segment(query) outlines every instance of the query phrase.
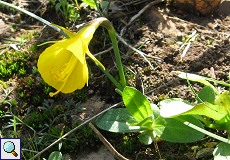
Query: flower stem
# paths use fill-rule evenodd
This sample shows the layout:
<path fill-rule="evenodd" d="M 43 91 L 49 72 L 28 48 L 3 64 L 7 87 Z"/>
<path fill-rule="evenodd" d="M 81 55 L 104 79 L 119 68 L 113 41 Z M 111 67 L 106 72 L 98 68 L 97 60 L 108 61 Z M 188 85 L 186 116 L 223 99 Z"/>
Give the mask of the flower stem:
<path fill-rule="evenodd" d="M 121 58 L 118 46 L 118 42 L 116 37 L 116 33 L 114 28 L 109 21 L 106 21 L 105 25 L 104 26 L 108 31 L 110 38 L 112 42 L 113 49 L 115 54 L 116 62 L 118 68 L 120 80 L 120 82 L 123 88 L 122 91 L 126 86 L 126 79 L 124 73 L 123 66 L 121 60 Z"/>
<path fill-rule="evenodd" d="M 116 87 L 117 89 L 122 90 L 123 90 L 123 88 L 117 81 L 108 71 L 104 69 L 99 65 L 98 65 L 95 63 L 99 68 L 110 80 Z"/>
<path fill-rule="evenodd" d="M 110 38 L 112 42 L 113 49 L 115 54 L 116 61 L 119 72 L 120 79 L 122 87 L 125 88 L 126 86 L 126 79 L 124 74 L 123 67 L 121 60 L 120 54 L 118 46 L 118 42 L 116 38 L 116 33 L 113 27 L 112 26 L 110 30 L 108 30 L 110 37 Z"/>
<path fill-rule="evenodd" d="M 121 58 L 118 46 L 118 42 L 116 37 L 116 33 L 114 28 L 110 21 L 107 19 L 103 17 L 101 17 L 96 19 L 90 22 L 93 23 L 93 21 L 97 21 L 101 24 L 100 25 L 106 28 L 109 34 L 110 38 L 112 42 L 113 49 L 115 54 L 116 62 L 118 69 L 119 73 L 120 81 L 122 88 L 122 89 L 119 88 L 122 92 L 123 90 L 126 86 L 126 79 L 124 73 L 123 66 L 121 60 Z"/>

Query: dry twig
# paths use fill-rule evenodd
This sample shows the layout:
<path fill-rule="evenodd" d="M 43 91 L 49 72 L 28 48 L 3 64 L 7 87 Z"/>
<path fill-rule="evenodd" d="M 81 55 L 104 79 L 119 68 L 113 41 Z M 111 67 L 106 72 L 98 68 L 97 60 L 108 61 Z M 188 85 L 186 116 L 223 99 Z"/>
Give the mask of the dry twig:
<path fill-rule="evenodd" d="M 129 160 L 123 156 L 113 147 L 101 133 L 96 129 L 92 123 L 89 123 L 89 127 L 95 132 L 98 137 L 103 143 L 106 147 L 113 155 L 116 159 L 121 160 Z"/>

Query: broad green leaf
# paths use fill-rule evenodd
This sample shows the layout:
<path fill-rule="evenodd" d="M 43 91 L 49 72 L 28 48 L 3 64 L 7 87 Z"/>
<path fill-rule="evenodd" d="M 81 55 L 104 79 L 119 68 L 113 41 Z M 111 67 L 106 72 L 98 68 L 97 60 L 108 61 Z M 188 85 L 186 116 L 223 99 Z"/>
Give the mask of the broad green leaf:
<path fill-rule="evenodd" d="M 229 144 L 222 142 L 218 144 L 213 153 L 214 157 L 214 160 L 230 160 L 230 144 Z"/>
<path fill-rule="evenodd" d="M 224 92 L 219 95 L 218 96 L 215 100 L 215 104 L 219 106 L 218 110 L 223 113 L 227 113 L 226 114 L 230 112 L 230 92 L 228 91 L 226 91 Z"/>
<path fill-rule="evenodd" d="M 215 120 L 219 120 L 223 118 L 226 114 L 222 112 L 222 113 L 218 110 L 218 106 L 216 105 L 211 104 L 207 102 L 202 103 L 198 104 L 195 106 L 190 110 L 182 114 L 185 115 L 202 115 L 206 116 Z"/>
<path fill-rule="evenodd" d="M 138 136 L 140 142 L 146 144 L 146 145 L 150 145 L 154 140 L 155 142 L 156 137 L 157 138 L 156 134 L 152 131 L 151 130 L 147 130 L 143 132 L 139 135 Z"/>
<path fill-rule="evenodd" d="M 151 107 L 153 112 L 153 115 L 155 119 L 160 116 L 160 110 L 156 104 L 150 104 Z"/>
<path fill-rule="evenodd" d="M 204 85 L 212 87 L 215 92 L 216 93 L 218 94 L 219 93 L 215 87 L 210 83 L 206 80 L 209 78 L 202 76 L 200 76 L 195 74 L 187 73 L 178 71 L 175 73 L 179 74 L 177 76 L 183 79 L 189 79 L 187 80 L 198 82 L 204 84 Z"/>
<path fill-rule="evenodd" d="M 216 123 L 210 124 L 210 126 L 208 126 L 208 127 L 220 130 L 226 130 L 229 134 L 230 132 L 230 111 L 227 115 L 226 113 L 226 116 L 225 116 L 221 119 L 217 121 L 214 122 Z"/>
<path fill-rule="evenodd" d="M 174 98 L 170 99 L 166 99 L 159 102 L 160 108 L 160 114 L 161 116 L 166 118 L 176 116 L 181 114 L 192 109 L 194 106 L 188 102 L 182 99 L 178 98 Z"/>
<path fill-rule="evenodd" d="M 124 88 L 122 95 L 123 101 L 126 107 L 130 113 L 136 120 L 140 122 L 146 118 L 153 115 L 153 113 L 152 109 L 148 100 L 141 92 L 136 89 L 132 87 L 128 87 L 128 86 Z"/>
<path fill-rule="evenodd" d="M 145 119 L 136 125 L 141 126 L 145 126 L 149 128 L 150 129 L 152 129 L 152 125 L 154 121 L 153 116 L 152 116 L 145 118 Z"/>
<path fill-rule="evenodd" d="M 62 153 L 58 151 L 53 151 L 55 152 L 52 152 L 49 156 L 48 160 L 62 160 Z"/>
<path fill-rule="evenodd" d="M 215 93 L 212 87 L 208 86 L 205 86 L 205 88 L 204 86 L 198 94 L 198 97 L 201 99 L 198 99 L 199 104 L 200 103 L 204 102 L 208 102 L 212 104 L 214 104 L 215 98 Z"/>
<path fill-rule="evenodd" d="M 158 117 L 160 118 L 156 119 L 156 121 L 154 121 L 152 130 L 146 130 L 141 133 L 138 137 L 140 142 L 141 142 L 147 145 L 151 144 L 151 143 L 161 136 L 165 128 L 165 121 L 162 117 Z"/>
<path fill-rule="evenodd" d="M 104 114 L 96 119 L 94 123 L 95 123 L 95 125 L 104 130 L 112 132 L 134 132 L 142 130 L 140 126 L 135 126 L 132 124 L 136 124 L 138 123 L 130 114 L 126 108 L 118 108 L 116 109 L 112 109 L 108 111 Z"/>
<path fill-rule="evenodd" d="M 171 98 L 173 99 L 168 99 L 164 100 L 159 103 L 160 107 L 160 115 L 163 117 L 167 118 L 179 115 L 203 115 L 214 119 L 215 120 L 219 120 L 223 118 L 226 114 L 220 112 L 218 106 L 216 105 L 211 104 L 207 102 L 201 103 L 194 106 L 188 102 L 182 99 L 178 98 Z"/>
<path fill-rule="evenodd" d="M 166 125 L 162 135 L 160 136 L 165 140 L 170 142 L 181 143 L 188 143 L 197 141 L 203 138 L 204 134 L 193 129 L 185 125 L 180 121 L 174 118 L 166 118 L 165 121 L 166 121 Z M 189 122 L 201 128 L 203 128 L 203 126 L 200 121 L 195 118 L 192 116 L 179 116 L 179 118 Z"/>

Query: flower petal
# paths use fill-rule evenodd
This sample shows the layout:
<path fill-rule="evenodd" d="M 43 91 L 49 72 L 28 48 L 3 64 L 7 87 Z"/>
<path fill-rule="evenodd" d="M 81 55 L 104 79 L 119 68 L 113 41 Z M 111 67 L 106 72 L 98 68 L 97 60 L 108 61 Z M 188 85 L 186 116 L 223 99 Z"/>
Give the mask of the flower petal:
<path fill-rule="evenodd" d="M 88 68 L 86 62 L 85 62 L 83 66 L 81 63 L 77 63 L 74 68 L 68 79 L 68 84 L 67 82 L 63 88 L 62 88 L 61 92 L 66 93 L 70 93 L 78 89 L 82 89 L 85 85 L 86 84 L 88 84 Z"/>
<path fill-rule="evenodd" d="M 71 52 L 72 52 L 81 63 L 84 64 L 85 58 L 85 49 L 83 48 L 81 40 L 76 38 L 73 38 L 69 39 L 65 39 L 57 42 L 51 46 L 47 48 L 44 52 L 46 51 L 47 53 L 48 54 L 52 52 L 54 52 L 59 49 L 62 48 Z"/>
<path fill-rule="evenodd" d="M 91 40 L 92 39 L 95 32 L 98 27 L 99 26 L 96 26 L 91 24 L 87 26 L 78 31 L 78 33 L 77 33 L 80 38 L 81 38 L 83 43 L 88 46 Z"/>
<path fill-rule="evenodd" d="M 65 32 L 69 37 L 69 38 L 73 38 L 76 37 L 77 33 L 72 32 L 61 26 L 54 24 L 52 24 L 52 25 L 57 27 Z"/>
<path fill-rule="evenodd" d="M 84 87 L 84 85 L 88 83 L 88 68 L 86 62 L 86 60 L 83 61 L 83 64 L 79 61 L 77 57 L 74 55 L 68 50 L 58 47 L 58 45 L 51 45 L 53 46 L 47 48 L 40 56 L 38 62 L 38 70 L 40 73 L 45 82 L 56 89 L 58 91 L 54 93 L 50 93 L 50 96 L 53 96 L 61 91 L 61 92 L 65 93 L 69 93 L 75 91 L 76 89 L 80 89 Z"/>
<path fill-rule="evenodd" d="M 40 73 L 45 82 L 57 89 L 58 87 L 59 89 L 62 82 L 63 84 L 62 79 L 63 79 L 61 73 L 65 68 L 66 64 L 68 64 L 69 61 L 72 55 L 72 53 L 65 49 L 51 46 L 52 47 L 47 48 L 40 56 L 38 60 L 38 70 Z"/>
<path fill-rule="evenodd" d="M 87 48 L 83 47 L 81 39 L 80 39 L 76 37 L 74 38 L 68 39 L 67 38 L 65 42 L 60 42 L 59 45 L 60 46 L 64 47 L 71 52 L 73 53 L 71 54 L 74 54 L 81 63 L 84 64 L 85 59 L 85 55 L 86 49 Z"/>

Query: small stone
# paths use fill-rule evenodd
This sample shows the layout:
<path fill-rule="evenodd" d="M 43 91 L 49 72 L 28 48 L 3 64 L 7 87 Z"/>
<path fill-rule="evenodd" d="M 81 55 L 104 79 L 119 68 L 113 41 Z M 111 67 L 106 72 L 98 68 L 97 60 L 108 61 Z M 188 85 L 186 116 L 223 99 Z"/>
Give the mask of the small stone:
<path fill-rule="evenodd" d="M 222 1 L 219 6 L 219 14 L 222 15 L 230 15 L 230 0 L 222 0 Z"/>
<path fill-rule="evenodd" d="M 196 157 L 197 159 L 200 158 L 207 158 L 212 157 L 212 154 L 214 150 L 214 148 L 203 148 L 196 153 Z"/>

